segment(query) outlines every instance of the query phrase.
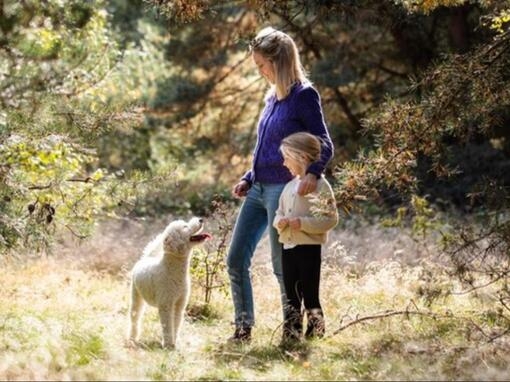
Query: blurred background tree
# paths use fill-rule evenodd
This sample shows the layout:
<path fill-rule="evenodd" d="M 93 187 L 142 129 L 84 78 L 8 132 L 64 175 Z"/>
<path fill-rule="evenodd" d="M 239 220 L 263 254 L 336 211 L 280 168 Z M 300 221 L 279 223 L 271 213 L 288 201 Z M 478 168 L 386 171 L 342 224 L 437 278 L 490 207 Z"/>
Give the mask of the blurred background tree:
<path fill-rule="evenodd" d="M 131 211 L 136 202 L 152 184 L 142 172 L 147 166 L 148 144 L 134 146 L 124 156 L 130 159 L 121 167 L 115 168 L 108 163 L 118 161 L 115 150 L 109 151 L 107 137 L 116 134 L 119 138 L 112 147 L 119 147 L 129 141 L 125 136 L 143 136 L 143 115 L 140 111 L 144 94 L 151 92 L 151 76 L 144 76 L 144 65 L 158 70 L 156 58 L 122 39 L 113 26 L 107 1 L 1 1 L 0 6 L 0 194 L 0 250 L 4 251 L 22 246 L 42 250 L 50 248 L 55 232 L 66 229 L 81 238 L 89 234 L 98 218 Z M 154 49 L 148 43 L 146 50 Z"/>

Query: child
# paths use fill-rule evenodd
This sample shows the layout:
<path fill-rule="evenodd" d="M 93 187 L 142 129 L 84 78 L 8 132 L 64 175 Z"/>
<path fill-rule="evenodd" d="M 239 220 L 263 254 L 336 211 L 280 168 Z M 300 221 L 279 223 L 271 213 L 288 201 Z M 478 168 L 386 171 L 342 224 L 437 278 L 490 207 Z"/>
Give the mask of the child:
<path fill-rule="evenodd" d="M 282 261 L 284 285 L 288 301 L 285 311 L 285 319 L 282 340 L 282 344 L 297 341 L 301 338 L 303 327 L 303 314 L 300 306 L 304 303 L 307 320 L 306 338 L 323 337 L 325 330 L 324 318 L 319 299 L 319 293 L 321 258 L 321 245 L 327 242 L 327 232 L 335 227 L 338 222 L 338 214 L 333 192 L 331 186 L 323 175 L 318 179 L 316 191 L 301 197 L 297 192 L 300 180 L 304 177 L 310 164 L 320 157 L 321 145 L 320 140 L 314 135 L 303 132 L 298 132 L 290 135 L 283 139 L 280 149 L 284 159 L 284 164 L 295 177 L 285 185 L 279 200 L 279 204 L 273 224 L 279 234 L 279 240 L 283 247 Z"/>

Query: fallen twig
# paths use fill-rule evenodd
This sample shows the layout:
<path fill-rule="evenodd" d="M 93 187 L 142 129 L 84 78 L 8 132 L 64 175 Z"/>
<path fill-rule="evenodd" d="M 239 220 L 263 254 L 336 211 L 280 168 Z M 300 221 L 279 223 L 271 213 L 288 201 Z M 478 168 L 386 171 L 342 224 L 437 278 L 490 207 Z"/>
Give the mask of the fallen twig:
<path fill-rule="evenodd" d="M 343 325 L 332 333 L 331 336 L 333 336 L 353 325 L 366 321 L 371 320 L 384 318 L 392 316 L 401 315 L 407 315 L 405 316 L 414 315 L 427 316 L 435 319 L 441 316 L 440 315 L 430 312 L 414 311 L 406 310 L 400 311 L 387 311 L 382 313 L 361 317 L 355 319 Z"/>

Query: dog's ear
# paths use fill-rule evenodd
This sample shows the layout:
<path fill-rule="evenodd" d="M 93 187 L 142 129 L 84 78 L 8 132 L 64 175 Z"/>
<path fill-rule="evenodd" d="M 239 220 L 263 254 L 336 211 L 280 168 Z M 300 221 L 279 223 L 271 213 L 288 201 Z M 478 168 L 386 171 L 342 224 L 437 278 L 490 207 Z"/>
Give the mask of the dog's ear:
<path fill-rule="evenodd" d="M 164 240 L 164 247 L 165 253 L 168 252 L 174 253 L 178 249 L 177 240 L 170 235 L 168 235 Z"/>
<path fill-rule="evenodd" d="M 164 249 L 165 253 L 171 253 L 178 254 L 182 253 L 185 249 L 187 242 L 182 236 L 168 235 L 164 240 Z"/>

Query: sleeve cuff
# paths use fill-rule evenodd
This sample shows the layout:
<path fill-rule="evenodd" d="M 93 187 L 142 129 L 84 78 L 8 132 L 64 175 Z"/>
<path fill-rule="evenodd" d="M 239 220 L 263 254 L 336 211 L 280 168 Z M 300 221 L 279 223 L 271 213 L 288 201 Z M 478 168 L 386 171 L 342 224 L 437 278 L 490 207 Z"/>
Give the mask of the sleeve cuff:
<path fill-rule="evenodd" d="M 252 181 L 246 177 L 244 177 L 240 179 L 245 181 L 249 184 L 250 188 L 252 185 Z"/>

